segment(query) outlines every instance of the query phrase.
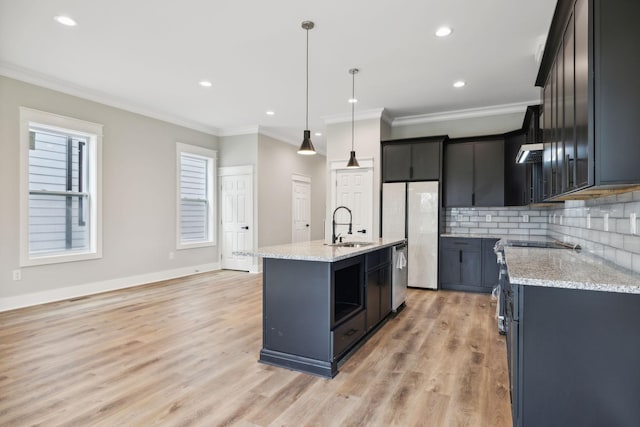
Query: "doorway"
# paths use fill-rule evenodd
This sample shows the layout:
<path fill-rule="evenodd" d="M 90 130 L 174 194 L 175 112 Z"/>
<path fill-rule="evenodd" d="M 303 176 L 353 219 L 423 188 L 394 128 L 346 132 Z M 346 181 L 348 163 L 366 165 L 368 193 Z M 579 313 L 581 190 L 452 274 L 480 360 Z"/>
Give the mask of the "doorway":
<path fill-rule="evenodd" d="M 221 186 L 221 268 L 226 269 L 248 271 L 252 271 L 253 257 L 233 255 L 235 251 L 254 250 L 254 211 L 253 188 L 253 166 L 219 167 L 219 175 Z"/>
<path fill-rule="evenodd" d="M 292 177 L 292 243 L 310 241 L 311 235 L 311 220 L 310 216 L 311 196 L 311 178 L 306 176 L 294 174 Z"/>
<path fill-rule="evenodd" d="M 345 206 L 351 210 L 352 216 L 352 235 L 347 235 L 347 226 L 336 226 L 336 236 L 340 233 L 346 240 L 361 241 L 372 241 L 374 235 L 373 230 L 373 160 L 363 159 L 360 162 L 361 167 L 357 169 L 345 169 L 346 161 L 331 162 L 331 210 L 327 219 L 327 231 L 331 236 L 332 230 L 333 211 L 339 206 Z M 336 223 L 349 223 L 349 214 L 342 209 L 336 213 Z"/>

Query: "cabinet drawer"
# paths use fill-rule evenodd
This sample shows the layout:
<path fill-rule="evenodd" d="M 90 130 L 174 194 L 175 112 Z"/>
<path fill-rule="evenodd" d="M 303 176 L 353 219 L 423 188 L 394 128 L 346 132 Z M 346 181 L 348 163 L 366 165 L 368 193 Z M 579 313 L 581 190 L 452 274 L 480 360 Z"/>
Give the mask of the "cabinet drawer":
<path fill-rule="evenodd" d="M 482 238 L 451 238 L 447 237 L 440 240 L 443 248 L 450 249 L 474 250 L 481 251 Z"/>
<path fill-rule="evenodd" d="M 364 335 L 365 331 L 365 311 L 363 310 L 346 322 L 332 330 L 333 352 L 334 359 L 346 351 Z"/>
<path fill-rule="evenodd" d="M 366 256 L 366 267 L 367 271 L 371 271 L 379 266 L 390 262 L 390 248 L 385 248 L 372 252 L 368 253 Z"/>

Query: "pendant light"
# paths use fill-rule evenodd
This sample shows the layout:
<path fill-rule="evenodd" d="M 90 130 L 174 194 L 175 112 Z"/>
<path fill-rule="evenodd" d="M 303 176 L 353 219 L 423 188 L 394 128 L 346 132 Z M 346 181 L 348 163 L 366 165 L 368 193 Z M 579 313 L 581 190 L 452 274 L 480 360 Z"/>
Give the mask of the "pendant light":
<path fill-rule="evenodd" d="M 356 155 L 354 149 L 354 121 L 355 104 L 357 101 L 355 97 L 355 75 L 360 71 L 356 68 L 354 68 L 349 70 L 349 72 L 352 76 L 352 96 L 349 101 L 352 106 L 352 118 L 351 146 L 350 157 L 348 162 L 346 168 L 351 169 L 360 168 L 359 164 L 356 158 Z"/>
<path fill-rule="evenodd" d="M 310 30 L 314 28 L 314 23 L 311 21 L 302 21 L 302 28 L 305 29 L 307 34 L 306 39 L 306 127 L 303 134 L 303 140 L 297 154 L 306 155 L 312 155 L 317 154 L 310 138 L 310 132 L 308 122 L 308 116 L 309 80 L 309 67 L 308 60 L 309 56 L 308 51 L 309 53 L 309 41 L 308 43 L 309 37 L 308 35 Z"/>

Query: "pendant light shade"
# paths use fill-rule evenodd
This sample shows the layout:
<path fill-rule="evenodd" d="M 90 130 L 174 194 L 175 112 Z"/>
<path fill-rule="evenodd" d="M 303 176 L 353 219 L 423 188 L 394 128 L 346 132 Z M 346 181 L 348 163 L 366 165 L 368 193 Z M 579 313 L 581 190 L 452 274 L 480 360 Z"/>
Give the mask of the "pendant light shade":
<path fill-rule="evenodd" d="M 306 39 L 306 125 L 305 129 L 303 133 L 303 140 L 297 154 L 306 155 L 312 155 L 317 154 L 311 140 L 310 136 L 310 132 L 308 122 L 308 115 L 309 81 L 309 67 L 308 63 L 309 53 L 309 37 L 308 35 L 310 30 L 314 28 L 314 23 L 311 21 L 302 21 L 302 28 L 307 32 Z"/>
<path fill-rule="evenodd" d="M 355 75 L 360 71 L 356 68 L 354 68 L 349 70 L 349 72 L 352 76 L 352 96 L 349 101 L 352 107 L 351 145 L 350 157 L 348 162 L 345 168 L 351 169 L 355 169 L 360 167 L 360 166 L 356 158 L 356 154 L 354 148 L 354 127 L 355 105 L 356 101 L 355 94 Z"/>

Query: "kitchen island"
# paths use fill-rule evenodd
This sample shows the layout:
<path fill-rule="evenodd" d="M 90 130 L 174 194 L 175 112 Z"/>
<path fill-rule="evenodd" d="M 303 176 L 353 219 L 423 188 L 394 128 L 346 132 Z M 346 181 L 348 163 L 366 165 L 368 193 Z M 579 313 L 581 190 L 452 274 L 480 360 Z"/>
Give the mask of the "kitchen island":
<path fill-rule="evenodd" d="M 256 252 L 240 252 L 239 255 L 263 257 L 263 346 L 260 352 L 260 362 L 330 378 L 337 374 L 339 364 L 383 322 L 391 312 L 391 247 L 403 240 L 379 239 L 374 242 L 328 245 L 321 241 L 314 241 L 259 248 Z"/>
<path fill-rule="evenodd" d="M 511 247 L 508 239 L 502 239 L 508 277 L 506 284 L 506 325 L 508 361 L 514 426 L 596 426 L 609 425 L 634 427 L 640 425 L 640 407 L 637 403 L 640 392 L 640 372 L 637 365 L 640 352 L 640 275 L 616 266 L 585 251 L 580 252 L 566 249 Z"/>

